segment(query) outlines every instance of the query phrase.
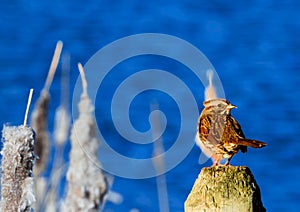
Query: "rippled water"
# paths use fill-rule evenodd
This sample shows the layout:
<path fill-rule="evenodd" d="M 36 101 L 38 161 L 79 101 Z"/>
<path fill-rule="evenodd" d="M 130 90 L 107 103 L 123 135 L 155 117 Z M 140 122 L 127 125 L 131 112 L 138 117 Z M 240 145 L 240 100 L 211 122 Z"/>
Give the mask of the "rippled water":
<path fill-rule="evenodd" d="M 0 8 L 0 66 L 1 100 L 0 111 L 1 123 L 22 124 L 28 90 L 31 86 L 37 91 L 42 88 L 48 69 L 56 41 L 60 39 L 64 41 L 64 51 L 71 53 L 71 77 L 72 89 L 78 76 L 76 65 L 78 61 L 84 63 L 103 46 L 119 38 L 133 34 L 148 32 L 164 33 L 176 36 L 189 42 L 201 50 L 209 59 L 218 73 L 223 85 L 227 99 L 239 107 L 232 113 L 239 121 L 248 137 L 260 139 L 269 143 L 266 148 L 259 150 L 250 150 L 246 155 L 238 154 L 231 162 L 235 165 L 245 165 L 250 167 L 261 189 L 263 203 L 268 211 L 295 211 L 299 210 L 300 188 L 299 178 L 300 172 L 298 163 L 300 147 L 298 136 L 300 129 L 299 97 L 300 93 L 298 86 L 300 82 L 299 66 L 300 48 L 300 18 L 299 13 L 300 5 L 298 1 L 257 1 L 229 4 L 222 1 L 149 1 L 145 2 L 135 1 L 50 1 L 2 1 Z M 105 135 L 112 147 L 123 154 L 138 158 L 149 157 L 153 147 L 134 145 L 121 139 L 116 133 L 110 117 L 109 99 L 120 81 L 135 71 L 147 68 L 156 68 L 165 69 L 182 77 L 187 83 L 197 99 L 200 111 L 203 98 L 203 87 L 189 72 L 183 65 L 161 58 L 136 58 L 137 60 L 127 61 L 116 68 L 103 86 L 107 90 L 96 103 L 96 114 L 98 123 L 105 124 Z M 143 211 L 158 211 L 158 198 L 155 178 L 143 180 L 132 180 L 115 177 L 113 189 L 123 195 L 124 201 L 120 206 L 109 203 L 105 206 L 105 211 L 128 211 L 133 208 Z M 148 129 L 149 105 L 154 97 L 167 117 L 169 124 L 164 138 L 165 148 L 171 147 L 178 131 L 180 120 L 175 102 L 164 93 L 146 92 L 137 97 L 132 104 L 131 115 L 133 125 L 140 130 Z M 199 149 L 195 146 L 187 157 L 175 168 L 166 174 L 170 211 L 182 211 L 184 202 L 202 166 L 210 166 L 210 161 L 202 165 L 198 165 Z M 51 89 L 52 101 L 49 121 L 52 128 L 54 110 L 59 103 L 60 89 L 59 73 L 54 79 Z M 39 96 L 35 93 L 34 100 Z"/>

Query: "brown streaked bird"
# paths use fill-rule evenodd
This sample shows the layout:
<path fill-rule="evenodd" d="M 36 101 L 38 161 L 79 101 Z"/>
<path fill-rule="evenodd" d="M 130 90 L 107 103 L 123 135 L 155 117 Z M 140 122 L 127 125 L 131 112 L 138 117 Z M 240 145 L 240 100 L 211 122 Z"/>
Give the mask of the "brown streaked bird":
<path fill-rule="evenodd" d="M 228 100 L 217 98 L 218 99 L 213 99 L 203 102 L 204 108 L 199 118 L 197 134 L 196 138 L 196 142 L 207 156 L 212 157 L 213 162 L 213 166 L 220 165 L 220 160 L 224 158 L 228 160 L 224 165 L 229 165 L 230 161 L 235 154 L 240 150 L 244 153 L 247 151 L 247 147 L 260 148 L 266 146 L 267 144 L 263 142 L 251 139 L 246 139 L 239 123 L 231 116 L 231 110 L 237 106 L 231 104 Z"/>

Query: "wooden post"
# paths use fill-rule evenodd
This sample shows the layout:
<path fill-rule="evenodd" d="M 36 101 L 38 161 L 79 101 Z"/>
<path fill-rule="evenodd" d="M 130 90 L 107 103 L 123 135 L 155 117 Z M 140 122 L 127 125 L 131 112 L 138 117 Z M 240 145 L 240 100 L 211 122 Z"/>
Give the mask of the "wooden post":
<path fill-rule="evenodd" d="M 211 211 L 216 212 L 220 211 L 225 212 L 233 212 L 231 211 L 246 212 L 252 211 L 259 212 L 265 212 L 266 210 L 263 206 L 261 199 L 260 190 L 249 168 L 241 166 L 217 166 L 215 167 L 203 168 L 200 173 L 184 205 L 185 212 L 209 212 Z"/>

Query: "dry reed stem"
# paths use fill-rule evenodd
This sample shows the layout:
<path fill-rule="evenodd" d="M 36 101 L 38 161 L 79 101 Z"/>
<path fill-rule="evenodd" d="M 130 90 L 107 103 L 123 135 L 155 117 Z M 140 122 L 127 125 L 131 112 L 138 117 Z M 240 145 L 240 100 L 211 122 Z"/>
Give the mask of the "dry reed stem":
<path fill-rule="evenodd" d="M 63 45 L 62 41 L 58 41 L 56 46 L 49 70 L 45 84 L 45 85 L 35 105 L 34 111 L 31 116 L 31 124 L 36 133 L 35 152 L 38 157 L 34 170 L 35 179 L 36 183 L 35 188 L 37 194 L 37 200 L 34 209 L 38 211 L 44 195 L 44 186 L 40 187 L 43 183 L 44 179 L 40 176 L 46 168 L 48 161 L 48 157 L 50 150 L 50 145 L 48 129 L 48 107 L 50 99 L 49 89 L 51 85 L 55 72 L 57 68 L 62 49 Z"/>
<path fill-rule="evenodd" d="M 47 191 L 43 202 L 41 208 L 43 211 L 50 212 L 55 212 L 59 207 L 57 200 L 58 189 L 61 183 L 61 179 L 62 179 L 66 172 L 66 164 L 64 164 L 64 160 L 63 156 L 65 148 L 65 143 L 67 142 L 69 135 L 70 121 L 70 117 L 68 108 L 69 92 L 69 69 L 70 57 L 68 53 L 67 55 L 63 55 L 62 60 L 61 85 L 61 99 L 60 106 L 56 109 L 55 114 L 54 139 L 55 137 L 55 150 L 53 158 L 52 167 L 50 177 L 48 182 Z"/>
<path fill-rule="evenodd" d="M 158 136 L 162 136 L 162 132 L 161 119 L 160 115 L 156 113 L 156 115 L 155 113 L 151 119 L 150 118 L 151 124 L 153 137 L 154 139 L 159 138 L 154 142 L 153 159 L 153 163 L 157 173 L 156 180 L 158 196 L 159 205 L 160 211 L 169 212 L 168 192 L 167 187 L 166 178 L 164 174 L 160 174 L 165 171 L 165 166 L 163 158 L 164 149 L 162 137 Z M 150 110 L 151 108 L 151 113 L 152 112 L 159 109 L 157 105 L 151 105 Z"/>
<path fill-rule="evenodd" d="M 47 77 L 44 88 L 41 92 L 40 96 L 35 105 L 34 111 L 31 116 L 31 124 L 36 133 L 35 151 L 38 157 L 34 170 L 34 174 L 38 177 L 45 169 L 48 161 L 48 157 L 50 149 L 49 139 L 48 126 L 48 120 L 47 122 L 48 114 L 48 106 L 50 98 L 49 89 L 51 85 L 53 78 L 55 72 L 58 64 L 62 49 L 63 45 L 62 41 L 58 41 L 57 43 Z"/>
<path fill-rule="evenodd" d="M 84 71 L 81 63 L 78 63 L 78 67 L 81 77 L 82 81 L 83 93 L 85 95 L 87 95 L 87 83 Z"/>
<path fill-rule="evenodd" d="M 215 88 L 212 81 L 213 77 L 213 72 L 212 70 L 208 70 L 207 72 L 207 76 L 209 83 L 209 84 L 205 89 L 205 101 L 213 99 L 216 99 L 217 97 Z"/>
<path fill-rule="evenodd" d="M 49 90 L 50 87 L 56 70 L 57 68 L 61 53 L 63 45 L 63 43 L 62 41 L 58 41 L 56 45 L 56 46 L 52 60 L 49 70 L 47 78 L 45 84 L 44 88 L 45 90 Z"/>
<path fill-rule="evenodd" d="M 55 114 L 55 126 L 54 133 L 56 149 L 61 148 L 65 144 L 67 140 L 69 135 L 70 120 L 69 107 L 68 109 L 69 104 L 68 99 L 69 101 L 69 73 L 70 69 L 69 65 L 70 61 L 70 57 L 68 54 L 63 56 L 63 62 L 62 60 L 63 65 L 61 79 L 61 99 L 60 106 L 56 109 Z"/>
<path fill-rule="evenodd" d="M 48 182 L 45 189 L 45 197 L 43 200 L 43 202 L 40 207 L 41 211 L 50 212 L 55 212 L 59 210 L 59 203 L 57 198 L 57 194 L 61 184 L 62 179 L 65 175 L 67 168 L 68 163 L 67 165 L 67 163 L 57 167 L 56 167 L 51 170 L 50 185 L 48 180 Z"/>
<path fill-rule="evenodd" d="M 213 83 L 213 72 L 210 68 L 206 73 L 209 84 L 206 86 L 205 91 L 204 93 L 205 97 L 204 101 L 206 101 L 217 98 L 217 96 L 214 84 Z M 212 153 L 209 149 L 205 147 L 201 141 L 199 136 L 197 132 L 195 140 L 197 145 L 201 148 L 201 151 L 205 154 L 200 154 L 198 162 L 200 163 L 198 164 L 203 164 L 209 158 L 211 158 L 212 154 Z"/>
<path fill-rule="evenodd" d="M 62 105 L 67 108 L 69 108 L 69 101 L 70 81 L 70 55 L 69 53 L 65 53 L 64 55 L 63 53 L 61 65 L 62 66 L 61 79 L 61 105 Z"/>
<path fill-rule="evenodd" d="M 27 121 L 29 109 L 31 102 L 33 93 L 33 89 L 30 89 L 30 91 L 27 104 L 26 111 L 25 113 L 23 125 L 26 126 L 27 125 Z"/>

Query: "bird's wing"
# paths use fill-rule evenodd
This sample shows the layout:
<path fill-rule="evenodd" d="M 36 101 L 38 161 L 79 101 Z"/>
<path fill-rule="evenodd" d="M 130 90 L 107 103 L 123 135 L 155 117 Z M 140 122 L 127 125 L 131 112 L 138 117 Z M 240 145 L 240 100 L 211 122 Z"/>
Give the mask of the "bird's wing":
<path fill-rule="evenodd" d="M 219 133 L 215 130 L 215 126 L 213 125 L 212 124 L 212 115 L 208 114 L 206 115 L 201 115 L 199 121 L 198 134 L 199 132 L 201 141 L 205 142 L 209 142 L 211 145 L 215 146 L 219 144 L 220 142 L 220 136 L 216 134 L 218 134 Z"/>
<path fill-rule="evenodd" d="M 229 123 L 232 125 L 232 129 L 234 129 L 234 134 L 232 135 L 238 135 L 238 137 L 243 138 L 245 138 L 245 136 L 239 123 L 231 116 L 229 116 Z"/>
<path fill-rule="evenodd" d="M 206 140 L 209 134 L 211 124 L 210 123 L 211 118 L 207 115 L 201 115 L 198 122 L 198 133 L 200 137 L 201 140 L 204 141 Z"/>
<path fill-rule="evenodd" d="M 196 137 L 196 143 L 200 148 L 202 152 L 207 156 L 205 157 L 203 157 L 202 153 L 199 158 L 199 163 L 202 164 L 209 158 L 212 157 L 213 153 L 211 149 L 206 146 L 207 144 L 207 138 L 209 134 L 210 128 L 210 118 L 208 117 L 200 116 L 199 120 L 198 121 L 198 129 Z"/>
<path fill-rule="evenodd" d="M 237 138 L 238 139 L 233 139 L 237 144 L 241 145 L 241 148 L 240 148 L 243 153 L 247 152 L 247 145 L 243 145 L 239 142 L 245 138 L 245 136 L 240 125 L 232 116 L 227 116 L 229 117 L 228 124 L 230 129 L 232 129 L 232 131 L 230 132 L 233 138 Z"/>

